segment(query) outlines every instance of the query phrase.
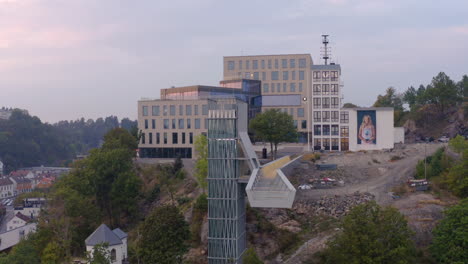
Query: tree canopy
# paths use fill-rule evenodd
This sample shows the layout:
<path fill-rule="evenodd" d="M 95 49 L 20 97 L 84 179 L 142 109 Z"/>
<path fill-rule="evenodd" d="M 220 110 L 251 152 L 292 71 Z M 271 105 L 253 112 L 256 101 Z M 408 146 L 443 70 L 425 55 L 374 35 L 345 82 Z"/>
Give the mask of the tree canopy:
<path fill-rule="evenodd" d="M 328 243 L 328 247 L 323 253 L 322 258 L 324 263 L 342 264 L 359 264 L 363 263 L 374 264 L 398 263 L 403 264 L 408 263 L 413 263 L 414 253 L 414 245 L 411 239 L 411 232 L 403 215 L 398 212 L 395 208 L 388 207 L 382 208 L 373 201 L 368 203 L 357 206 L 351 210 L 349 214 L 344 217 L 342 224 L 342 232 Z"/>
<path fill-rule="evenodd" d="M 208 175 L 208 141 L 205 135 L 201 134 L 197 136 L 196 135 L 194 146 L 196 154 L 195 175 L 196 178 L 198 183 L 203 190 L 204 193 L 207 186 L 207 181 L 206 179 Z"/>
<path fill-rule="evenodd" d="M 276 157 L 277 147 L 280 142 L 296 142 L 298 135 L 292 116 L 287 113 L 282 112 L 278 109 L 270 109 L 258 115 L 251 120 L 249 125 L 250 129 L 254 131 L 256 137 L 262 140 L 266 141 L 270 143 L 271 151 L 273 159 L 277 158 Z"/>
<path fill-rule="evenodd" d="M 468 259 L 468 252 L 467 248 L 468 242 L 468 199 L 464 199 L 458 204 L 446 210 L 445 217 L 436 227 L 433 232 L 434 236 L 430 249 L 433 256 L 436 259 L 437 263 L 457 263 L 461 264 L 466 262 Z"/>
<path fill-rule="evenodd" d="M 169 264 L 178 263 L 181 261 L 182 257 L 188 249 L 188 241 L 190 234 L 188 225 L 183 216 L 175 206 L 163 206 L 157 208 L 147 216 L 145 220 L 140 225 L 138 229 L 137 254 L 140 261 L 144 264 L 150 264 L 154 263 Z"/>

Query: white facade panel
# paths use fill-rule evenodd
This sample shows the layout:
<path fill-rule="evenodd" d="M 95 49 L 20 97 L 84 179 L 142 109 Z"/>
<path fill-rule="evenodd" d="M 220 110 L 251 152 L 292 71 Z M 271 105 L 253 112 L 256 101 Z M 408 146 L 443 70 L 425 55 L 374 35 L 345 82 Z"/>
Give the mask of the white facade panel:
<path fill-rule="evenodd" d="M 394 143 L 405 143 L 405 134 L 404 127 L 394 127 Z"/>
<path fill-rule="evenodd" d="M 355 108 L 349 110 L 349 149 L 352 151 L 369 150 L 373 150 L 392 149 L 394 146 L 394 129 L 393 124 L 394 120 L 393 109 L 391 108 Z M 360 119 L 358 125 L 358 113 L 361 111 L 370 112 L 375 111 L 375 117 L 374 126 L 375 130 L 368 129 L 370 134 L 375 134 L 375 138 L 372 143 L 366 143 L 360 142 L 359 134 L 360 128 L 363 125 Z M 365 132 L 361 131 L 361 136 Z"/>

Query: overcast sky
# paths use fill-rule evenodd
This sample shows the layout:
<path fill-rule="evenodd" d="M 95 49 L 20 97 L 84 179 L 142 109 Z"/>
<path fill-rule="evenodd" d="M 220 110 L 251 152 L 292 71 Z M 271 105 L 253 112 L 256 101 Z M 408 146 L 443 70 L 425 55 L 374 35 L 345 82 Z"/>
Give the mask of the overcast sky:
<path fill-rule="evenodd" d="M 468 72 L 468 0 L 429 1 L 425 0 L 280 0 L 249 1 L 193 0 L 189 1 L 165 0 L 0 0 L 0 106 L 24 108 L 48 122 L 81 118 L 94 118 L 113 115 L 136 118 L 138 99 L 142 97 L 158 97 L 160 88 L 199 84 L 216 85 L 222 77 L 222 57 L 232 55 L 278 54 L 291 53 L 310 53 L 315 63 L 323 63 L 320 59 L 321 34 L 330 34 L 333 60 L 341 64 L 345 101 L 368 107 L 375 101 L 376 96 L 391 85 L 401 92 L 411 85 L 427 84 L 438 72 L 443 71 L 457 81 Z"/>

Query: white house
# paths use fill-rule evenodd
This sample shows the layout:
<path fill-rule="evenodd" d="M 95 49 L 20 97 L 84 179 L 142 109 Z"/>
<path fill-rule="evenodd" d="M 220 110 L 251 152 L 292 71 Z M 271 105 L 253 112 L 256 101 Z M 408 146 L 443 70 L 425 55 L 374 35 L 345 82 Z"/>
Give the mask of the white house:
<path fill-rule="evenodd" d="M 11 220 L 7 222 L 7 229 L 8 231 L 11 230 L 24 226 L 29 222 L 32 220 L 28 217 L 18 212 Z"/>
<path fill-rule="evenodd" d="M 15 187 L 13 182 L 8 178 L 0 178 L 0 198 L 4 198 L 11 197 L 14 195 Z"/>
<path fill-rule="evenodd" d="M 126 263 L 128 255 L 127 254 L 127 234 L 118 228 L 112 231 L 107 225 L 101 224 L 85 241 L 87 253 L 92 257 L 94 246 L 101 244 L 107 244 L 107 251 L 110 257 L 112 264 L 122 264 Z"/>

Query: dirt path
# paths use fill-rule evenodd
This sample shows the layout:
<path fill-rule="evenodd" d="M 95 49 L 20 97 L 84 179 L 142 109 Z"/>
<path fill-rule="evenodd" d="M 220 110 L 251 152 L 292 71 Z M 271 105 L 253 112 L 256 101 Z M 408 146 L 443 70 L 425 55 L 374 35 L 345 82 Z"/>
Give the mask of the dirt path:
<path fill-rule="evenodd" d="M 304 262 L 314 254 L 324 249 L 325 247 L 326 242 L 333 236 L 334 232 L 328 232 L 326 233 L 320 233 L 320 234 L 304 243 L 289 259 L 283 262 L 285 264 L 295 264 Z"/>

